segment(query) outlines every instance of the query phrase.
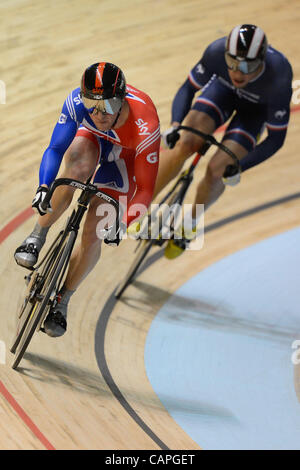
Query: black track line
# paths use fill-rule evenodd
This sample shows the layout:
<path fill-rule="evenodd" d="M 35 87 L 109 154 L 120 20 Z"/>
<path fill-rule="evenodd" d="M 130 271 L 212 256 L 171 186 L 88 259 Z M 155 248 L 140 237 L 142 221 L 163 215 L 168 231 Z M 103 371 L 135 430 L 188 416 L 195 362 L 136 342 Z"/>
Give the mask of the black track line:
<path fill-rule="evenodd" d="M 101 312 L 96 326 L 95 339 L 95 353 L 99 369 L 104 379 L 114 396 L 129 415 L 154 442 L 163 450 L 169 450 L 165 443 L 156 435 L 138 415 L 125 398 L 112 377 L 107 364 L 104 348 L 106 330 L 109 319 L 118 300 L 114 297 L 115 289 L 106 302 Z M 247 210 L 238 213 L 209 225 L 205 228 L 205 232 L 212 231 L 235 221 L 281 204 L 300 198 L 300 192 L 298 192 L 263 204 Z M 150 266 L 161 257 L 163 256 L 163 249 L 148 258 L 139 272 L 139 274 Z"/>
<path fill-rule="evenodd" d="M 107 364 L 104 348 L 106 328 L 111 314 L 117 301 L 114 295 L 115 290 L 110 296 L 104 306 L 101 313 L 96 327 L 95 340 L 95 352 L 98 365 L 103 377 L 113 394 L 131 417 L 152 440 L 163 450 L 167 450 L 169 449 L 147 425 L 138 415 L 125 398 L 116 384 L 112 377 Z"/>

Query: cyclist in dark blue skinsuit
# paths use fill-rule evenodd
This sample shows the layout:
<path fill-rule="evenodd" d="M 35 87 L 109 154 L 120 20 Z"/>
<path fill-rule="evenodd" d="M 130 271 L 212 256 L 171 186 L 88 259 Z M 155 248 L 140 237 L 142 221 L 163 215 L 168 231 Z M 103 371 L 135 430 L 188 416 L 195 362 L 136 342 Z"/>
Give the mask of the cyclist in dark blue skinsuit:
<path fill-rule="evenodd" d="M 193 239 L 197 231 L 196 204 L 203 204 L 206 209 L 223 193 L 226 184 L 233 185 L 239 182 L 242 172 L 262 162 L 276 153 L 284 143 L 290 115 L 290 102 L 292 94 L 292 68 L 285 56 L 268 44 L 264 32 L 256 25 L 239 25 L 234 28 L 228 36 L 217 40 L 208 46 L 201 59 L 190 72 L 187 79 L 177 92 L 172 105 L 172 127 L 163 134 L 164 143 L 169 146 L 168 137 L 171 131 L 180 123 L 211 134 L 220 126 L 230 119 L 223 140 L 224 144 L 236 154 L 240 161 L 240 170 L 234 175 L 228 176 L 224 170 L 233 162 L 222 150 L 218 150 L 209 163 L 204 179 L 200 182 L 192 213 L 193 219 L 193 229 L 190 234 L 185 233 L 187 239 Z M 202 143 L 200 138 L 188 132 L 180 131 L 181 136 L 173 149 L 167 150 L 162 156 L 154 196 L 173 178 L 177 175 L 186 159 L 201 148 Z M 257 146 L 257 142 L 266 126 L 268 136 Z M 193 101 L 195 94 L 201 89 L 200 95 Z"/>

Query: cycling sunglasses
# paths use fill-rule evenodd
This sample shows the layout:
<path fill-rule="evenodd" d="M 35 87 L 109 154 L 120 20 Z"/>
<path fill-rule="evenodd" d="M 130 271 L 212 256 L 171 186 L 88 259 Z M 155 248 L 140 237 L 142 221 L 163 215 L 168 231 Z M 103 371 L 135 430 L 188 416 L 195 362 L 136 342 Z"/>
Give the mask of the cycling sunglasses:
<path fill-rule="evenodd" d="M 120 109 L 122 105 L 122 99 L 118 97 L 114 97 L 109 99 L 95 99 L 89 98 L 85 96 L 81 93 L 81 98 L 83 103 L 85 107 L 88 111 L 89 113 L 93 113 L 96 109 L 97 114 L 99 112 L 103 114 L 110 114 L 112 115 L 120 111 Z"/>
<path fill-rule="evenodd" d="M 225 59 L 227 66 L 230 70 L 243 72 L 241 73 L 246 74 L 250 74 L 256 71 L 258 68 L 262 63 L 261 59 L 247 59 L 247 60 L 233 56 L 227 52 L 225 52 Z"/>

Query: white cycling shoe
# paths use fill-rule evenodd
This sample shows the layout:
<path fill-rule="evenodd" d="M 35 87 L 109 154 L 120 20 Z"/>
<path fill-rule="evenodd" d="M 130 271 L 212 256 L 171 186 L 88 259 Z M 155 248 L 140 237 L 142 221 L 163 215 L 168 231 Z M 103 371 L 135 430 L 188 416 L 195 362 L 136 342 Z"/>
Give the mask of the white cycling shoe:
<path fill-rule="evenodd" d="M 18 265 L 28 268 L 33 267 L 37 263 L 38 259 L 39 253 L 44 244 L 44 240 L 38 237 L 30 236 L 22 243 L 22 245 L 17 248 L 14 254 L 14 257 Z"/>

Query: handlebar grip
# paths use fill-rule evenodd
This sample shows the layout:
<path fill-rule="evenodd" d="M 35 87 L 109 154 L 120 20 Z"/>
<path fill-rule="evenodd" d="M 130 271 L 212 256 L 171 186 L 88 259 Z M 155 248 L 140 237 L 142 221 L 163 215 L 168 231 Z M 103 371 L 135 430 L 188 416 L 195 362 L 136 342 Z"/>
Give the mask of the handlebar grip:
<path fill-rule="evenodd" d="M 50 201 L 53 194 L 53 189 L 51 192 L 51 188 L 50 188 L 47 193 L 44 199 L 41 203 L 40 205 L 42 209 L 42 210 L 47 211 L 50 205 Z"/>
<path fill-rule="evenodd" d="M 47 194 L 44 200 L 44 202 L 43 200 L 40 204 L 41 209 L 46 212 L 49 206 L 49 201 L 46 201 L 46 197 L 49 195 Z"/>
<path fill-rule="evenodd" d="M 50 201 L 52 197 L 53 193 L 55 189 L 59 184 L 59 181 L 61 180 L 55 180 L 50 186 L 46 195 L 44 199 L 40 204 L 41 208 L 46 212 L 47 210 L 50 206 Z"/>
<path fill-rule="evenodd" d="M 222 142 L 218 142 L 212 135 L 204 133 L 201 131 L 197 129 L 192 128 L 192 127 L 180 125 L 176 128 L 177 132 L 180 130 L 185 130 L 194 134 L 204 139 L 205 143 L 204 144 L 204 153 L 203 153 L 202 149 L 201 152 L 203 155 L 208 149 L 211 145 L 214 145 L 228 154 L 232 159 L 236 167 L 239 167 L 240 163 L 237 157 L 232 150 L 226 147 Z"/>
<path fill-rule="evenodd" d="M 93 194 L 101 198 L 114 205 L 118 212 L 119 206 L 119 202 L 113 197 L 101 192 L 97 187 L 93 187 L 93 185 L 81 182 L 73 179 L 67 178 L 58 178 L 57 180 L 53 181 L 44 199 L 41 203 L 41 208 L 45 211 L 47 210 L 50 204 L 50 201 L 56 188 L 63 185 L 67 186 L 71 186 L 75 189 L 79 189 L 83 191 L 87 190 Z"/>
<path fill-rule="evenodd" d="M 180 135 L 177 129 L 174 129 L 166 138 L 167 143 L 169 148 L 172 149 L 174 148 L 177 141 L 179 140 L 180 136 Z"/>

